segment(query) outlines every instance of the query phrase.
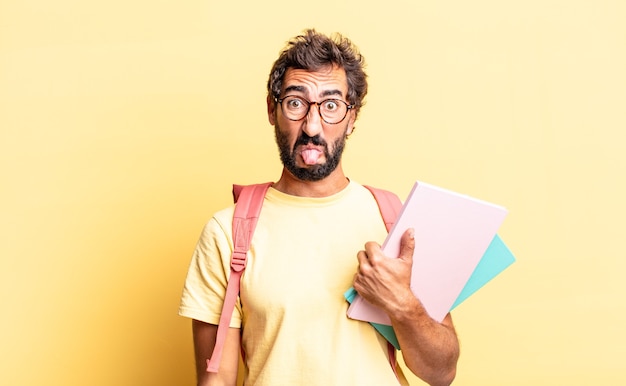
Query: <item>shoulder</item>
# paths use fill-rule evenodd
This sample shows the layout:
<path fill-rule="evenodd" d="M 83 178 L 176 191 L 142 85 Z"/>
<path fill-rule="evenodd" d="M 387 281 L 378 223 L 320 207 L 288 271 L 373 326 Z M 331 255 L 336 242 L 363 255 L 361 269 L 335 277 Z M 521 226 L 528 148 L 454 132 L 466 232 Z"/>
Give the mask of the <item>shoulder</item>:
<path fill-rule="evenodd" d="M 228 240 L 232 233 L 232 218 L 234 211 L 234 205 L 215 212 L 212 217 L 209 218 L 202 229 L 199 240 L 199 244 L 200 246 L 208 244 L 220 243 Z"/>
<path fill-rule="evenodd" d="M 384 196 L 387 197 L 391 197 L 398 198 L 397 194 L 389 190 L 382 188 L 376 187 L 371 185 L 363 184 L 351 181 L 350 184 L 353 190 L 359 194 L 373 197 L 377 199 Z"/>

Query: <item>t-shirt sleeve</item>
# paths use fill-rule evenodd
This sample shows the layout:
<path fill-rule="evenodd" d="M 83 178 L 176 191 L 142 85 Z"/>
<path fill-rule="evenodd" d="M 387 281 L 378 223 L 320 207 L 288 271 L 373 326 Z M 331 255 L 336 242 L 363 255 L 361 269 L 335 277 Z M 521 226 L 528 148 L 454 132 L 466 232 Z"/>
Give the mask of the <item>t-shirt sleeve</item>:
<path fill-rule="evenodd" d="M 179 311 L 179 315 L 217 325 L 220 317 L 224 298 L 230 273 L 230 262 L 232 247 L 230 240 L 230 230 L 226 231 L 220 222 L 214 217 L 205 226 L 194 250 L 183 290 Z M 241 328 L 241 305 L 238 297 L 231 320 L 230 327 Z"/>

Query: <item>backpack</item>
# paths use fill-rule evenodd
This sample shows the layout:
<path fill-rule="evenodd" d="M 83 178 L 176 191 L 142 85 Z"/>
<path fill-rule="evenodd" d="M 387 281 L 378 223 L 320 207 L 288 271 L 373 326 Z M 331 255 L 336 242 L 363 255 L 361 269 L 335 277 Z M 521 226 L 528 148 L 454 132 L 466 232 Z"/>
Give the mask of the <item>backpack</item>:
<path fill-rule="evenodd" d="M 266 193 L 272 182 L 250 185 L 233 185 L 233 196 L 235 204 L 232 227 L 233 249 L 231 257 L 231 270 L 218 327 L 215 345 L 211 358 L 207 360 L 207 372 L 218 372 L 223 348 L 236 300 L 240 287 L 240 280 L 247 263 L 247 255 Z M 377 203 L 388 233 L 389 232 L 400 212 L 402 204 L 398 196 L 391 192 L 369 186 L 365 186 L 373 195 Z M 388 342 L 389 363 L 398 378 L 395 346 Z"/>

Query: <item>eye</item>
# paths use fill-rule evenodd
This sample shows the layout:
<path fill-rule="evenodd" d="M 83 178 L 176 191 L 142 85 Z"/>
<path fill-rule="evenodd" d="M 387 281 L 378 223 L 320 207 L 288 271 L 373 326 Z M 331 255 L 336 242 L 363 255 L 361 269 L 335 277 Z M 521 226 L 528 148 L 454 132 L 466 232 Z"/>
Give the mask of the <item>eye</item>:
<path fill-rule="evenodd" d="M 299 98 L 295 97 L 293 97 L 285 100 L 288 109 L 295 110 L 302 109 L 304 106 L 304 101 Z"/>
<path fill-rule="evenodd" d="M 335 100 L 325 100 L 322 105 L 324 110 L 328 111 L 329 112 L 333 112 L 339 109 L 339 106 L 337 101 Z"/>

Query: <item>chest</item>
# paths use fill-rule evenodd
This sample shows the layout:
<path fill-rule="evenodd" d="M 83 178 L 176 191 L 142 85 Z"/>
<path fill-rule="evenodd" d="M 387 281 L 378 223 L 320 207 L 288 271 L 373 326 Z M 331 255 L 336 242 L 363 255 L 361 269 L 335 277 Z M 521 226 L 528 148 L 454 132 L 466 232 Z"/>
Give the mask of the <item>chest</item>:
<path fill-rule="evenodd" d="M 269 312 L 283 313 L 287 311 L 305 312 L 311 308 L 316 309 L 334 304 L 344 306 L 343 293 L 351 286 L 357 267 L 357 252 L 362 249 L 367 241 L 383 242 L 386 232 L 376 207 L 357 210 L 349 206 L 321 208 L 314 210 L 307 208 L 285 209 L 269 207 L 263 209 L 253 237 L 247 267 L 242 279 L 241 296 L 244 313 L 251 312 L 258 314 Z"/>

